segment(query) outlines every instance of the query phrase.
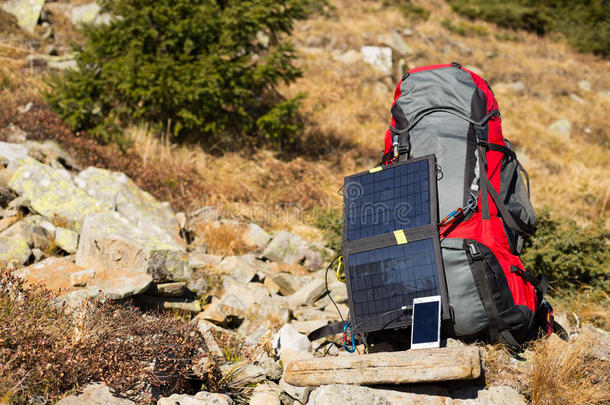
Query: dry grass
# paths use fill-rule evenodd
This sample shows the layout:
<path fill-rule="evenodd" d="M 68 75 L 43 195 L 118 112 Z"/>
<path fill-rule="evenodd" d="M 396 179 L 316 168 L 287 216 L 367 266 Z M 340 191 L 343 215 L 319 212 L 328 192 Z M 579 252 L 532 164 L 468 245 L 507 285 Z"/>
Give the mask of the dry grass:
<path fill-rule="evenodd" d="M 567 404 L 574 405 L 585 405 L 606 404 L 610 402 L 610 363 L 596 358 L 591 355 L 591 351 L 595 342 L 588 336 L 581 337 L 573 343 L 569 344 L 553 336 L 553 339 L 542 339 L 533 345 L 534 354 L 533 363 L 533 369 L 529 377 L 532 402 L 537 405 Z"/>
<path fill-rule="evenodd" d="M 208 253 L 223 256 L 231 256 L 244 254 L 251 251 L 251 248 L 244 243 L 242 239 L 242 235 L 244 230 L 244 226 L 227 223 L 218 224 L 214 223 L 195 224 L 194 230 L 195 236 L 202 238 Z"/>
<path fill-rule="evenodd" d="M 606 330 L 610 330 L 610 297 L 607 292 L 600 288 L 596 288 L 589 286 L 583 286 L 575 291 L 567 291 L 550 298 L 556 313 L 567 312 L 569 315 L 575 313 L 581 323 L 590 323 L 598 327 Z"/>
<path fill-rule="evenodd" d="M 159 396 L 179 392 L 191 392 L 194 382 L 205 383 L 214 389 L 216 380 L 200 381 L 191 370 L 191 366 L 207 356 L 205 344 L 195 325 L 169 315 L 143 314 L 133 307 L 93 301 L 86 303 L 75 312 L 69 313 L 64 308 L 57 305 L 52 294 L 39 286 L 28 287 L 4 270 L 0 275 L 0 398 L 9 403 L 27 403 L 32 397 L 41 396 L 53 402 L 68 392 L 92 382 L 103 382 L 137 402 L 148 403 Z"/>

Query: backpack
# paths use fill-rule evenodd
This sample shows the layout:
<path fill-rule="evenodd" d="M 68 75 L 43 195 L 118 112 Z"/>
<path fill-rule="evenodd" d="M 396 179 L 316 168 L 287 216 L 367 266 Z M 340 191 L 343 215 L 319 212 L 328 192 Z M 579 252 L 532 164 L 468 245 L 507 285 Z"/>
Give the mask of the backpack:
<path fill-rule="evenodd" d="M 541 327 L 546 335 L 553 331 L 552 308 L 543 298 L 548 286 L 548 280 L 542 276 L 535 277 L 525 269 L 519 257 L 525 240 L 535 232 L 536 217 L 529 196 L 529 179 L 510 144 L 502 135 L 500 111 L 492 90 L 485 80 L 457 63 L 414 68 L 402 77 L 395 90 L 390 127 L 386 132 L 382 164 L 434 154 L 438 165 L 438 198 L 439 218 L 444 218 L 439 225 L 442 255 L 452 322 L 449 334 L 464 340 L 486 338 L 490 343 L 502 342 L 515 347 L 538 336 Z"/>

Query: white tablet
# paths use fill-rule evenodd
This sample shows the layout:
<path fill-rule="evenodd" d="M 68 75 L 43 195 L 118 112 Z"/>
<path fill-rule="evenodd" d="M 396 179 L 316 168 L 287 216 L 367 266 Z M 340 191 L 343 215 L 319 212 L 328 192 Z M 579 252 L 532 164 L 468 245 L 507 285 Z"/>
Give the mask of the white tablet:
<path fill-rule="evenodd" d="M 426 297 L 415 298 L 413 301 L 412 326 L 411 343 L 411 349 L 415 349 L 440 347 L 440 326 L 441 296 L 430 296 Z"/>

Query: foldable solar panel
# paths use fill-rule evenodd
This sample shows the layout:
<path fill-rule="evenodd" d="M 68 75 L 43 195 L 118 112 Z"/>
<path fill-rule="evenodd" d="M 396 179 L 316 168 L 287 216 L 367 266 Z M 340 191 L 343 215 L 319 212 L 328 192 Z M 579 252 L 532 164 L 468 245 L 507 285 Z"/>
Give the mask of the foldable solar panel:
<path fill-rule="evenodd" d="M 409 326 L 411 322 L 411 313 L 400 309 L 405 306 L 410 308 L 414 298 L 436 295 L 441 295 L 443 319 L 450 319 L 437 228 L 438 216 L 436 188 L 435 157 L 431 155 L 402 162 L 346 177 L 344 183 L 343 255 L 345 263 L 351 322 L 357 332 L 377 331 L 387 328 L 399 328 Z"/>

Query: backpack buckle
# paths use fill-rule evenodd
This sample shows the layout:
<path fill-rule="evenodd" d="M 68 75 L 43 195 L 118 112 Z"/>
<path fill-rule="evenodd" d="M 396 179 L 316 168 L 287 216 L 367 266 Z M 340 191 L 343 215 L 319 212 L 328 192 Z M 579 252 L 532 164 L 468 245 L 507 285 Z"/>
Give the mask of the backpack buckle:
<path fill-rule="evenodd" d="M 473 259 L 473 260 L 477 260 L 482 258 L 482 254 L 476 242 L 470 242 L 472 243 L 468 243 L 468 248 Z"/>
<path fill-rule="evenodd" d="M 487 128 L 482 126 L 477 125 L 473 128 L 475 129 L 475 133 L 477 145 L 478 145 L 486 147 L 488 144 L 488 132 Z"/>

